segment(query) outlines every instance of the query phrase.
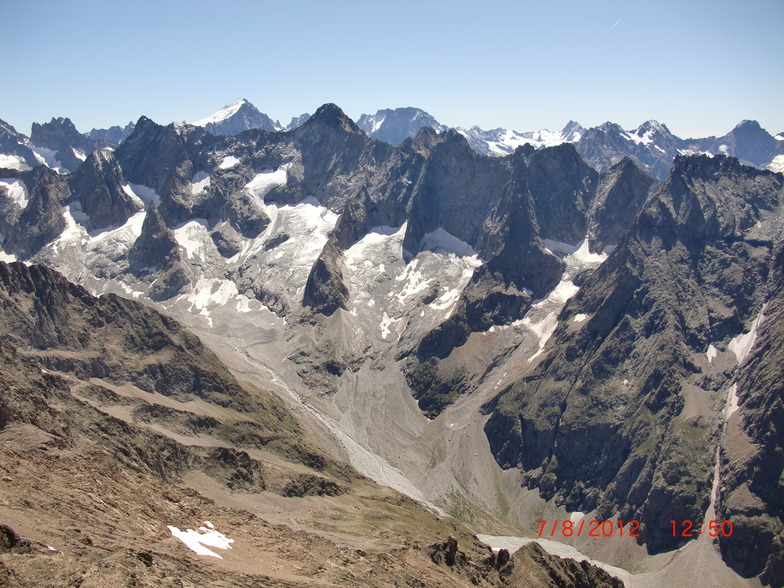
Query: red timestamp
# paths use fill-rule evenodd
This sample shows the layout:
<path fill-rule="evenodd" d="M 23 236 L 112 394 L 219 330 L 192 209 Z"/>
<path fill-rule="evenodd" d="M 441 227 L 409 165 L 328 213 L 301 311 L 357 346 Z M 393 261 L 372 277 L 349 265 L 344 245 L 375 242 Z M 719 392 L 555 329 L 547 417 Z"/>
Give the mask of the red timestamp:
<path fill-rule="evenodd" d="M 552 521 L 540 520 L 534 521 L 541 525 L 538 532 L 539 537 L 547 536 L 551 537 L 558 536 L 566 538 L 575 536 L 602 537 L 622 536 L 639 537 L 640 522 L 636 520 L 625 521 L 619 520 L 607 520 L 603 521 L 582 519 L 578 522 L 567 520 L 558 520 Z"/>
<path fill-rule="evenodd" d="M 707 521 L 707 531 L 704 527 L 705 523 L 701 521 L 694 522 L 689 520 L 679 521 L 671 520 L 672 536 L 679 536 L 689 538 L 701 535 L 706 534 L 712 537 L 719 537 L 717 536 L 727 537 L 731 536 L 733 531 L 733 525 L 731 521 L 721 521 L 715 520 Z"/>

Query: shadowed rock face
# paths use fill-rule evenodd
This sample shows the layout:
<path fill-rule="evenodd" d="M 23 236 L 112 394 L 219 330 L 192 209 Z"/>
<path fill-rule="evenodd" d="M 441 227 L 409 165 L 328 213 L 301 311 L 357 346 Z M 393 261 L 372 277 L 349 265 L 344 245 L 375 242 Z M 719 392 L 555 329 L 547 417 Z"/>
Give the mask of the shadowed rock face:
<path fill-rule="evenodd" d="M 124 141 L 133 131 L 136 123 L 130 122 L 123 127 L 115 125 L 107 129 L 92 129 L 87 135 L 88 138 L 96 142 L 99 146 L 106 147 L 115 147 Z"/>
<path fill-rule="evenodd" d="M 732 372 L 716 372 L 705 366 L 704 354 L 710 343 L 722 346 L 747 329 L 760 310 L 770 280 L 774 244 L 781 239 L 782 176 L 747 168 L 728 158 L 691 157 L 679 159 L 665 183 L 648 200 L 632 228 L 611 257 L 587 279 L 581 291 L 566 305 L 548 347 L 551 351 L 532 372 L 501 394 L 488 409 L 493 413 L 485 428 L 494 454 L 501 466 L 522 468 L 526 484 L 573 510 L 598 510 L 598 519 L 618 513 L 621 518 L 642 520 L 642 538 L 653 553 L 677 547 L 679 541 L 661 521 L 702 519 L 710 498 L 716 446 L 722 428 L 716 409 L 722 407 Z M 572 318 L 579 314 L 589 317 L 577 326 Z"/>
<path fill-rule="evenodd" d="M 88 229 L 95 230 L 123 225 L 130 217 L 142 208 L 142 203 L 132 198 L 124 189 L 127 182 L 114 156 L 107 150 L 97 150 L 92 152 L 78 170 L 69 176 L 69 184 L 72 194 L 77 194 L 81 207 L 81 211 L 89 216 Z"/>
<path fill-rule="evenodd" d="M 157 301 L 166 300 L 178 294 L 190 280 L 185 265 L 182 260 L 179 245 L 172 230 L 167 227 L 156 206 L 152 203 L 145 217 L 140 236 L 134 243 L 129 251 L 128 256 L 131 270 L 142 276 L 148 276 L 152 282 L 149 293 L 150 298 Z"/>
<path fill-rule="evenodd" d="M 771 287 L 764 306 L 764 319 L 758 331 L 754 348 L 738 371 L 737 394 L 740 410 L 730 418 L 721 452 L 721 468 L 722 487 L 717 506 L 717 519 L 733 522 L 732 535 L 720 537 L 720 545 L 725 561 L 742 576 L 751 577 L 762 573 L 762 582 L 778 586 L 784 575 L 784 544 L 781 539 L 784 528 L 784 458 L 784 316 L 784 249 L 779 242 L 775 255 Z"/>
<path fill-rule="evenodd" d="M 22 210 L 5 200 L 0 206 L 0 232 L 3 236 L 3 248 L 8 252 L 24 256 L 32 255 L 61 234 L 66 226 L 63 210 L 63 204 L 71 196 L 66 178 L 44 166 L 40 166 L 30 171 L 19 174 L 19 179 L 26 188 L 28 196 L 27 206 Z"/>
<path fill-rule="evenodd" d="M 212 137 L 202 129 L 197 127 L 181 127 L 173 123 L 165 127 L 157 124 L 144 116 L 137 122 L 133 132 L 116 150 L 115 155 L 127 179 L 134 184 L 139 184 L 153 189 L 160 197 L 159 207 L 163 218 L 170 227 L 189 219 L 192 206 L 191 197 L 191 180 L 194 174 L 192 159 L 204 145 L 217 138 Z"/>
<path fill-rule="evenodd" d="M 635 165 L 632 159 L 627 157 L 601 175 L 596 196 L 591 209 L 589 221 L 590 251 L 599 253 L 609 247 L 616 247 L 629 230 L 651 191 L 654 180 Z"/>
<path fill-rule="evenodd" d="M 55 151 L 56 157 L 67 169 L 72 171 L 77 169 L 88 155 L 97 147 L 95 142 L 79 132 L 69 118 L 54 118 L 48 123 L 41 124 L 33 123 L 30 140 L 33 145 L 46 148 Z"/>
<path fill-rule="evenodd" d="M 187 395 L 223 397 L 226 403 L 248 404 L 248 400 L 228 371 L 196 337 L 176 322 L 138 303 L 112 295 L 96 298 L 80 287 L 70 283 L 56 272 L 44 266 L 28 266 L 18 263 L 0 265 L 0 295 L 4 301 L 0 318 L 4 329 L 3 337 L 16 345 L 40 350 L 52 368 L 120 382 L 129 379 L 141 388 L 169 395 Z M 139 361 L 137 355 L 148 353 L 150 361 Z"/>
<path fill-rule="evenodd" d="M 0 120 L 0 154 L 4 154 L 15 155 L 21 158 L 28 169 L 38 166 L 38 162 L 34 154 L 28 147 L 23 144 L 25 138 L 22 134 L 18 133 L 14 127 L 5 121 Z M 2 175 L 7 175 L 7 172 Z"/>

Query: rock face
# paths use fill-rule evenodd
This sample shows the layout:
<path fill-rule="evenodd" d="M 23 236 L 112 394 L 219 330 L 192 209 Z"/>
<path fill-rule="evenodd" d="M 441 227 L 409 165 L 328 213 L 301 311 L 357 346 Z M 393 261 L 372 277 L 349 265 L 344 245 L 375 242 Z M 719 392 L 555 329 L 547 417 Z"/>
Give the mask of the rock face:
<path fill-rule="evenodd" d="M 478 564 L 470 560 L 466 553 L 460 550 L 458 541 L 450 536 L 445 540 L 429 547 L 428 552 L 433 563 L 453 569 L 455 573 L 468 578 L 474 585 L 480 585 L 484 578 L 492 578 L 497 586 L 519 586 L 563 588 L 622 588 L 625 584 L 602 569 L 590 564 L 585 560 L 578 562 L 572 559 L 561 558 L 548 554 L 541 546 L 534 542 L 528 543 L 511 556 L 506 549 L 490 554 Z"/>
<path fill-rule="evenodd" d="M 214 135 L 237 135 L 247 130 L 254 129 L 259 129 L 267 131 L 277 131 L 281 130 L 280 124 L 275 122 L 245 99 L 236 99 L 209 117 L 192 124 L 203 127 L 208 132 Z"/>
<path fill-rule="evenodd" d="M 501 394 L 493 405 L 486 431 L 498 463 L 523 469 L 525 483 L 572 510 L 597 511 L 599 519 L 618 513 L 619 518 L 640 520 L 642 538 L 653 553 L 675 548 L 682 539 L 673 537 L 661 520 L 701 520 L 710 500 L 717 441 L 722 429 L 716 412 L 723 404 L 732 374 L 705 361 L 706 348 L 726 349 L 731 339 L 745 332 L 759 314 L 772 270 L 774 245 L 781 240 L 782 176 L 745 167 L 732 159 L 703 157 L 679 158 L 665 183 L 648 200 L 632 228 L 612 256 L 587 279 L 581 291 L 565 306 L 548 347 L 553 350 L 527 375 Z"/>
<path fill-rule="evenodd" d="M 18 171 L 23 171 L 36 167 L 38 163 L 33 152 L 25 145 L 25 137 L 16 131 L 14 127 L 4 121 L 0 120 L 0 156 L 5 156 L 0 164 L 0 169 L 12 169 Z"/>
<path fill-rule="evenodd" d="M 172 231 L 165 224 L 157 208 L 153 202 L 145 217 L 140 235 L 128 252 L 128 258 L 131 269 L 143 276 L 149 276 L 153 280 L 149 292 L 150 298 L 157 301 L 166 300 L 178 294 L 189 281 L 188 273 L 183 263 L 178 243 Z"/>
<path fill-rule="evenodd" d="M 357 122 L 357 126 L 373 138 L 395 145 L 399 144 L 406 139 L 415 137 L 421 128 L 428 127 L 438 132 L 443 132 L 447 129 L 428 113 L 417 108 L 407 107 L 403 108 L 378 110 L 374 115 L 362 114 Z"/>
<path fill-rule="evenodd" d="M 115 147 L 124 141 L 133 131 L 136 125 L 131 121 L 123 127 L 116 125 L 106 129 L 92 129 L 86 136 L 100 146 L 105 147 Z"/>
<path fill-rule="evenodd" d="M 70 283 L 57 273 L 43 266 L 28 266 L 18 263 L 0 265 L 0 280 L 3 301 L 1 322 L 4 327 L 3 338 L 18 347 L 37 349 L 41 361 L 52 369 L 75 373 L 85 378 L 96 377 L 118 382 L 131 381 L 140 388 L 172 396 L 190 395 L 208 398 L 215 403 L 251 408 L 252 402 L 213 353 L 204 347 L 201 341 L 177 323 L 138 303 L 111 295 L 97 299 L 80 287 Z M 138 361 L 143 353 L 149 360 Z"/>
<path fill-rule="evenodd" d="M 287 126 L 285 130 L 295 130 L 303 124 L 309 119 L 311 115 L 307 113 L 300 114 L 302 115 L 292 117 L 290 122 Z"/>
<path fill-rule="evenodd" d="M 631 157 L 626 157 L 602 175 L 590 213 L 589 230 L 590 250 L 599 253 L 608 248 L 616 247 L 629 230 L 651 191 L 654 180 L 637 167 Z"/>
<path fill-rule="evenodd" d="M 143 203 L 137 198 L 131 195 L 126 187 L 128 184 L 115 158 L 109 151 L 99 149 L 92 152 L 84 163 L 68 179 L 71 192 L 78 195 L 81 211 L 90 218 L 85 223 L 90 230 L 96 230 L 114 226 L 121 226 L 134 214 L 143 208 Z"/>
<path fill-rule="evenodd" d="M 784 526 L 783 478 L 784 424 L 783 390 L 784 332 L 784 249 L 778 243 L 772 270 L 773 275 L 763 310 L 764 319 L 757 332 L 754 348 L 740 365 L 736 390 L 740 410 L 729 419 L 721 453 L 721 477 L 723 485 L 717 507 L 717 519 L 733 522 L 732 535 L 720 537 L 720 546 L 726 562 L 743 576 L 750 577 L 762 573 L 761 580 L 766 584 L 780 587 L 784 573 L 784 544 L 781 539 Z"/>
<path fill-rule="evenodd" d="M 714 153 L 723 153 L 735 156 L 743 162 L 759 167 L 764 167 L 776 156 L 784 153 L 784 145 L 764 130 L 757 121 L 744 120 L 727 134 L 716 139 L 710 147 Z M 710 143 L 710 139 L 704 139 L 704 143 Z"/>
<path fill-rule="evenodd" d="M 28 201 L 23 211 L 6 200 L 0 211 L 0 232 L 3 236 L 3 249 L 20 256 L 28 256 L 36 252 L 63 232 L 66 226 L 62 204 L 70 198 L 70 193 L 67 180 L 46 166 L 40 166 L 28 172 L 24 172 L 19 175 L 19 180 L 25 188 Z"/>
<path fill-rule="evenodd" d="M 179 127 L 173 123 L 164 127 L 156 124 L 145 117 L 141 117 L 137 123 L 134 131 L 115 152 L 115 156 L 128 180 L 134 184 L 139 184 L 152 189 L 160 197 L 159 208 L 162 216 L 170 226 L 186 221 L 190 217 L 191 201 L 191 180 L 194 174 L 191 156 L 197 151 L 206 132 L 200 129 Z"/>
<path fill-rule="evenodd" d="M 69 118 L 54 118 L 48 123 L 39 124 L 33 122 L 30 140 L 33 145 L 54 151 L 56 159 L 60 161 L 67 170 L 75 171 L 96 147 L 95 142 L 79 132 Z"/>

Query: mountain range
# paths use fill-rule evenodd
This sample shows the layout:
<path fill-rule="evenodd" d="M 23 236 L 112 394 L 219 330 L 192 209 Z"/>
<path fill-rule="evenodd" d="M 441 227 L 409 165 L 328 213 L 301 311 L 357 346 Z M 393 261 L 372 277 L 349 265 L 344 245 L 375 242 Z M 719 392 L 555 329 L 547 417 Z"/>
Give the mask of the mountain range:
<path fill-rule="evenodd" d="M 477 126 L 455 129 L 465 136 L 470 146 L 479 154 L 491 156 L 509 155 L 518 147 L 527 143 L 537 149 L 573 142 L 582 158 L 599 172 L 605 171 L 626 157 L 632 158 L 638 166 L 659 181 L 664 181 L 676 156 L 695 154 L 722 154 L 736 157 L 745 164 L 775 171 L 784 171 L 784 132 L 772 136 L 754 120 L 744 120 L 724 136 L 689 139 L 683 139 L 672 134 L 666 126 L 654 120 L 649 120 L 633 130 L 625 130 L 615 123 L 607 122 L 597 127 L 585 128 L 575 121 L 569 121 L 562 130 L 553 132 L 546 129 L 522 132 L 502 128 L 483 130 Z M 45 161 L 51 166 L 74 171 L 82 157 L 97 147 L 115 147 L 131 134 L 135 123 L 104 129 L 94 129 L 82 136 L 68 118 L 59 118 L 43 125 L 35 124 L 29 140 L 5 123 L 8 147 L 4 152 L 10 156 L 20 148 L 14 144 L 29 145 L 38 153 L 37 159 L 26 150 L 21 160 L 7 160 L 7 167 L 35 166 L 37 161 Z M 415 136 L 421 128 L 428 127 L 441 134 L 450 128 L 438 122 L 433 116 L 416 107 L 378 110 L 374 115 L 362 114 L 355 124 L 370 137 L 395 145 Z M 273 120 L 245 99 L 239 97 L 211 115 L 193 123 L 216 135 L 237 135 L 247 130 L 259 129 L 271 132 L 290 131 L 302 125 L 311 115 L 305 113 L 292 119 L 286 127 Z"/>
<path fill-rule="evenodd" d="M 589 130 L 571 122 L 560 134 L 447 129 L 416 108 L 383 111 L 355 122 L 330 103 L 288 128 L 245 128 L 258 112 L 243 100 L 198 123 L 160 125 L 142 116 L 125 139 L 112 146 L 78 133 L 67 118 L 36 126 L 29 139 L 1 125 L 0 254 L 8 280 L 3 339 L 21 374 L 41 369 L 111 390 L 127 383 L 144 392 L 213 405 L 235 412 L 208 422 L 138 405 L 125 425 L 230 437 L 232 452 L 246 451 L 249 425 L 233 424 L 273 411 L 279 420 L 261 424 L 277 435 L 292 431 L 281 404 L 298 416 L 329 462 L 347 461 L 361 473 L 477 530 L 519 536 L 545 518 L 554 537 L 615 566 L 628 585 L 781 585 L 784 572 L 782 393 L 780 373 L 784 175 L 768 170 L 784 143 L 747 121 L 722 138 L 680 140 L 652 121 L 629 133 L 610 123 Z M 223 458 L 197 446 L 176 471 L 182 480 L 205 475 L 237 484 L 245 507 L 266 491 L 259 479 L 280 457 L 257 466 L 237 452 Z M 636 537 L 556 536 L 554 521 L 638 521 Z M 354 475 L 332 465 L 308 470 L 307 484 L 282 475 L 279 486 L 330 488 L 354 485 Z M 108 391 L 58 392 L 48 404 L 69 405 L 68 395 L 114 418 L 128 413 Z M 239 501 L 200 478 L 190 486 L 228 508 Z M 731 522 L 718 537 L 684 531 L 683 523 Z M 299 437 L 286 434 L 280 451 L 290 457 Z M 142 394 L 142 399 L 183 411 L 187 407 Z M 496 558 L 481 581 L 494 582 L 500 565 Z M 273 390 L 259 397 L 238 380 Z M 456 561 L 456 547 L 447 541 L 443 560 Z M 193 331 L 213 351 L 205 350 L 176 321 Z M 18 422 L 53 433 L 28 416 Z M 443 527 L 427 537 L 432 547 Z"/>

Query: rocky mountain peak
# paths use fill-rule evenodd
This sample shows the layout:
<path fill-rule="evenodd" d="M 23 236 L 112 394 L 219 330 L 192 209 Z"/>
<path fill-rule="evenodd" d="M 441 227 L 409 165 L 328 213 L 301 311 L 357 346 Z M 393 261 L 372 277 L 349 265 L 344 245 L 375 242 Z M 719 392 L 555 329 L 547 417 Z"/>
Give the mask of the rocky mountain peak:
<path fill-rule="evenodd" d="M 87 228 L 93 230 L 122 225 L 135 213 L 142 209 L 142 203 L 126 191 L 127 182 L 120 167 L 111 151 L 103 149 L 97 149 L 89 155 L 85 161 L 68 179 L 72 194 L 76 194 L 81 205 L 82 212 L 88 216 Z"/>
<path fill-rule="evenodd" d="M 561 132 L 563 137 L 566 142 L 573 142 L 578 141 L 586 129 L 577 122 L 572 120 L 570 120 L 564 127 Z"/>
<path fill-rule="evenodd" d="M 311 127 L 321 125 L 336 129 L 341 129 L 346 132 L 355 133 L 361 132 L 360 128 L 334 103 L 328 103 L 321 106 L 310 118 L 303 126 Z"/>
<path fill-rule="evenodd" d="M 410 107 L 400 107 L 402 108 L 378 110 L 374 115 L 363 114 L 356 124 L 371 137 L 392 144 L 399 144 L 407 138 L 414 137 L 422 127 L 430 127 L 442 133 L 446 128 L 428 113 L 418 108 Z"/>
<path fill-rule="evenodd" d="M 10 124 L 1 119 L 0 120 L 0 145 L 4 146 L 8 141 L 12 141 L 17 142 L 22 138 L 22 135 L 18 133 L 14 127 Z"/>
<path fill-rule="evenodd" d="M 194 122 L 194 126 L 202 127 L 213 135 L 236 135 L 249 129 L 260 129 L 272 132 L 280 130 L 282 126 L 260 111 L 245 98 L 239 98 L 234 100 L 208 117 Z"/>
<path fill-rule="evenodd" d="M 636 129 L 636 133 L 641 135 L 647 132 L 653 132 L 662 134 L 671 135 L 671 133 L 667 127 L 663 124 L 653 119 L 647 121 L 642 124 Z"/>
<path fill-rule="evenodd" d="M 151 269 L 157 266 L 165 266 L 171 261 L 180 259 L 179 246 L 174 234 L 166 225 L 156 205 L 152 202 L 146 214 L 142 227 L 141 234 L 129 252 L 129 259 L 132 265 L 138 267 L 146 267 Z"/>
<path fill-rule="evenodd" d="M 312 116 L 308 113 L 304 113 L 300 115 L 293 117 L 288 125 L 287 124 L 286 130 L 293 130 L 297 128 L 303 124 Z"/>
<path fill-rule="evenodd" d="M 440 134 L 431 127 L 427 126 L 420 128 L 414 137 L 409 137 L 400 144 L 406 148 L 410 148 L 423 155 L 428 154 L 436 145 L 444 140 L 444 134 Z"/>
<path fill-rule="evenodd" d="M 708 241 L 745 239 L 774 240 L 781 238 L 776 227 L 758 224 L 764 213 L 775 209 L 782 197 L 781 193 L 784 181 L 780 175 L 741 164 L 736 158 L 718 155 L 714 156 L 678 156 L 668 178 L 643 209 L 638 223 L 644 237 L 653 227 L 662 235 L 689 243 L 701 243 Z"/>
<path fill-rule="evenodd" d="M 21 173 L 19 177 L 27 191 L 28 202 L 22 213 L 4 208 L 0 212 L 0 231 L 3 248 L 7 251 L 26 256 L 35 253 L 62 233 L 66 226 L 62 205 L 71 196 L 66 179 L 46 166 L 39 166 L 29 171 Z"/>
<path fill-rule="evenodd" d="M 60 117 L 54 118 L 48 123 L 41 124 L 33 123 L 30 140 L 33 145 L 55 151 L 56 157 L 67 170 L 75 170 L 96 147 L 95 142 L 79 132 L 69 118 Z"/>
<path fill-rule="evenodd" d="M 133 131 L 136 125 L 131 121 L 123 127 L 116 125 L 112 126 L 107 129 L 99 129 L 93 128 L 86 136 L 101 146 L 107 146 L 114 147 L 118 145 L 128 137 Z"/>

